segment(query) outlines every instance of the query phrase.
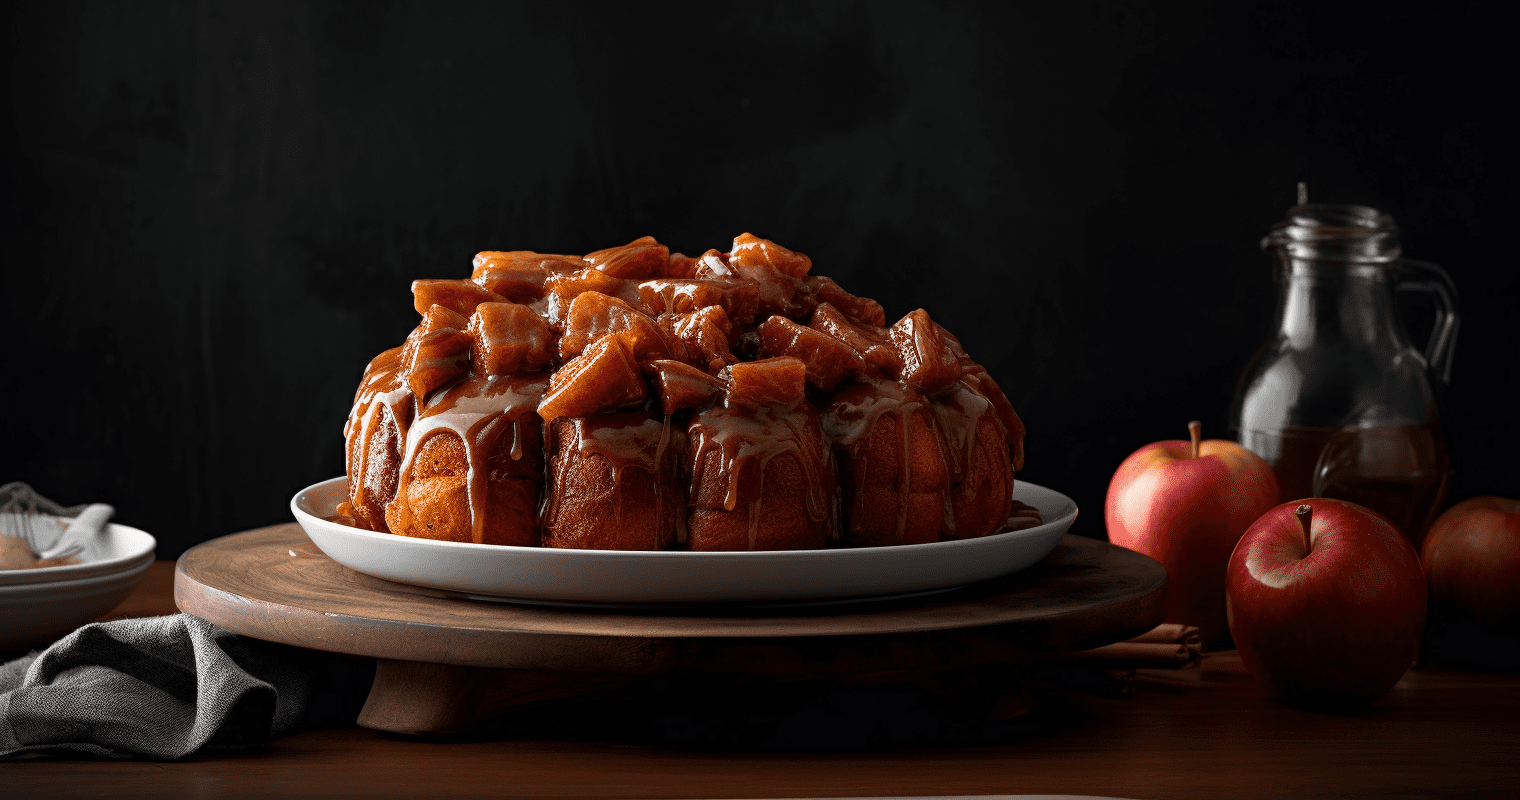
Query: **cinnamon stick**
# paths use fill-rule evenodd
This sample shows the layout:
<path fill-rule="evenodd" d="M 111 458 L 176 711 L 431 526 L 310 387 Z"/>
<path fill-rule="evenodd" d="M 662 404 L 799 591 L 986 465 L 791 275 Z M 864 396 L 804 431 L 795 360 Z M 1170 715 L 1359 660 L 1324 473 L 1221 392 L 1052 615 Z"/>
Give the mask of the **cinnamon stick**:
<path fill-rule="evenodd" d="M 1121 663 L 1136 667 L 1176 667 L 1186 663 L 1192 657 L 1185 645 L 1177 643 L 1148 643 L 1128 641 L 1088 650 L 1065 654 L 1065 658 L 1088 661 L 1092 660 Z"/>
<path fill-rule="evenodd" d="M 1054 659 L 1084 662 L 1099 662 L 1133 668 L 1185 668 L 1197 662 L 1203 653 L 1199 627 L 1175 623 L 1164 623 L 1129 640 L 1093 649 L 1062 654 Z"/>
<path fill-rule="evenodd" d="M 1152 630 L 1130 639 L 1131 642 L 1175 642 L 1187 644 L 1189 640 L 1198 641 L 1200 634 L 1200 630 L 1197 626 L 1187 625 L 1179 623 L 1163 623 Z"/>

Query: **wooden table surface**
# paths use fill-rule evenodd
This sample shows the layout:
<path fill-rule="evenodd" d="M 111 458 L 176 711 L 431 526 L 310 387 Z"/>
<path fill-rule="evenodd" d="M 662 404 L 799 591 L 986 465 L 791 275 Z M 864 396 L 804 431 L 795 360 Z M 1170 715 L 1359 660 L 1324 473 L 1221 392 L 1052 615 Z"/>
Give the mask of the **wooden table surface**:
<path fill-rule="evenodd" d="M 1520 675 L 1417 668 L 1366 713 L 1348 716 L 1299 711 L 1272 702 L 1252 683 L 1234 652 L 1221 652 L 1189 670 L 1139 670 L 1130 700 L 1061 691 L 1039 696 L 1035 713 L 973 734 L 947 729 L 910 697 L 861 710 L 864 719 L 837 726 L 851 735 L 830 746 L 788 738 L 788 713 L 819 730 L 831 730 L 828 717 L 792 708 L 775 718 L 708 713 L 675 724 L 669 717 L 680 698 L 610 696 L 594 704 L 557 709 L 552 705 L 495 735 L 426 740 L 356 728 L 297 733 L 252 752 L 208 754 L 170 763 L 44 758 L 0 762 L 0 797 L 62 797 L 828 797 L 1056 794 L 1154 798 L 1279 797 L 1514 797 L 1520 782 Z M 141 587 L 105 619 L 172 613 L 173 563 L 155 563 Z"/>

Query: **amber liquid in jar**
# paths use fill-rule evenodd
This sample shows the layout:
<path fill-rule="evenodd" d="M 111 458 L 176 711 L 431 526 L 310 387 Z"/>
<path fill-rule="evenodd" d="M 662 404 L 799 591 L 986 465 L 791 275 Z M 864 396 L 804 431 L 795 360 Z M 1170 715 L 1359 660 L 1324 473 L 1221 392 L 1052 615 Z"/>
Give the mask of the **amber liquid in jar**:
<path fill-rule="evenodd" d="M 1418 549 L 1445 496 L 1450 478 L 1450 460 L 1442 430 L 1435 424 L 1374 428 L 1344 429 L 1290 425 L 1279 432 L 1246 431 L 1242 441 L 1255 452 L 1276 455 L 1267 459 L 1278 478 L 1285 501 L 1314 497 L 1336 498 L 1368 507 L 1390 518 Z"/>
<path fill-rule="evenodd" d="M 1260 243 L 1273 258 L 1277 290 L 1276 332 L 1243 373 L 1231 414 L 1231 429 L 1238 432 L 1238 440 L 1274 467 L 1286 501 L 1320 496 L 1348 501 L 1383 513 L 1418 548 L 1444 499 L 1450 477 L 1450 460 L 1439 422 L 1433 383 L 1448 383 L 1459 318 L 1455 285 L 1440 266 L 1404 258 L 1393 217 L 1366 206 L 1307 203 L 1301 186 L 1300 200 Z M 1424 348 L 1412 345 L 1394 298 L 1403 291 L 1428 294 L 1435 303 L 1437 318 Z"/>

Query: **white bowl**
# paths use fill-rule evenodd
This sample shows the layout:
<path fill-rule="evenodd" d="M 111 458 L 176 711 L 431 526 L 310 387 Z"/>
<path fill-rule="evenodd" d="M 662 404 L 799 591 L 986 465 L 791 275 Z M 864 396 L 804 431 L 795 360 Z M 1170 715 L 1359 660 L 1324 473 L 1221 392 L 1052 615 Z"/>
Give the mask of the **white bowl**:
<path fill-rule="evenodd" d="M 336 561 L 356 571 L 387 580 L 455 592 L 474 598 L 563 605 L 768 604 L 839 602 L 941 591 L 1000 576 L 1028 567 L 1046 556 L 1077 516 L 1076 503 L 1059 492 L 1017 481 L 1012 496 L 1039 509 L 1044 525 L 975 539 L 886 547 L 791 551 L 717 552 L 579 550 L 444 542 L 362 530 L 328 521 L 348 491 L 346 477 L 311 485 L 291 498 L 291 511 L 316 546 Z"/>
<path fill-rule="evenodd" d="M 111 522 L 97 535 L 84 542 L 85 550 L 78 556 L 80 563 L 76 564 L 32 569 L 0 570 L 0 587 L 74 580 L 117 573 L 136 566 L 146 554 L 151 562 L 156 545 L 155 537 L 141 530 Z M 66 517 L 63 522 L 72 521 Z"/>
<path fill-rule="evenodd" d="M 112 572 L 68 580 L 0 586 L 0 651 L 14 651 L 45 646 L 111 610 L 129 595 L 155 560 L 151 550 Z"/>

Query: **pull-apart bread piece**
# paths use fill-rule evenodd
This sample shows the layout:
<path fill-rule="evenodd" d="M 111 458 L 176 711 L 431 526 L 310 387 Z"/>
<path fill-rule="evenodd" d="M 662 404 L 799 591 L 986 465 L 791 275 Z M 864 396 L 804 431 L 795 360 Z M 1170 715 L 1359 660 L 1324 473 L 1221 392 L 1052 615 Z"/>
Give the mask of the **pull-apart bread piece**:
<path fill-rule="evenodd" d="M 349 494 L 339 511 L 342 520 L 369 530 L 455 542 L 593 549 L 777 550 L 913 544 L 988 535 L 1008 529 L 1014 470 L 1022 467 L 1024 427 L 996 382 L 921 308 L 888 326 L 881 306 L 811 272 L 810 258 L 745 233 L 724 253 L 712 249 L 696 257 L 673 253 L 650 237 L 581 257 L 520 252 L 481 252 L 469 280 L 415 280 L 412 297 L 421 322 L 401 345 L 378 355 L 365 370 L 345 430 Z"/>

